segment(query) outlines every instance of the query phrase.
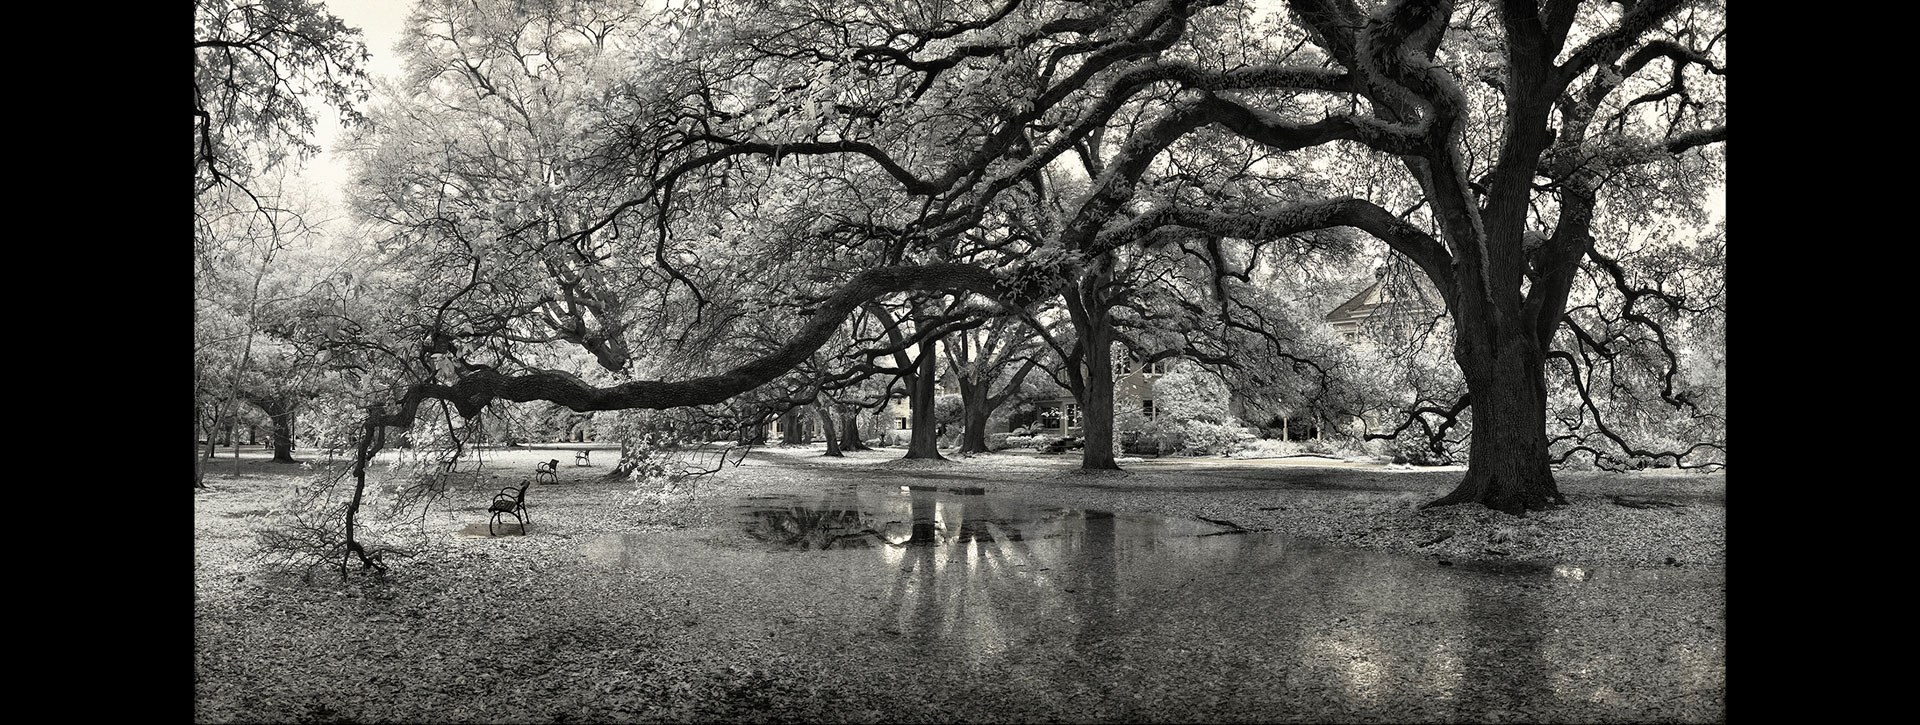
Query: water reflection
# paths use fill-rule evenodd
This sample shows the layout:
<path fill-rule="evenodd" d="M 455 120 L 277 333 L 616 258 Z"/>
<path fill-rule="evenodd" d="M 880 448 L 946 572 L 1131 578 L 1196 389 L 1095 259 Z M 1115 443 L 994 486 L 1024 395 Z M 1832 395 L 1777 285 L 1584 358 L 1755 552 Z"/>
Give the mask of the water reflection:
<path fill-rule="evenodd" d="M 1440 721 L 1538 718 L 1543 711 L 1581 720 L 1724 719 L 1723 569 L 1623 569 L 1496 562 L 1440 567 L 1432 559 L 1314 546 L 1271 533 L 1213 537 L 1228 528 L 1199 520 L 1043 506 L 968 488 L 913 486 L 838 488 L 809 496 L 760 498 L 742 502 L 731 537 L 753 549 L 710 560 L 662 545 L 632 559 L 661 573 L 706 560 L 758 585 L 734 591 L 726 606 L 757 611 L 806 611 L 808 626 L 773 638 L 797 657 L 834 653 L 898 663 L 905 677 L 993 683 L 990 701 L 1055 720 L 1193 720 L 1231 709 L 1245 719 Z M 1686 622 L 1677 622 L 1663 592 L 1715 590 Z M 994 710 L 958 701 L 942 719 L 993 719 Z M 646 537 L 627 537 L 623 547 L 648 546 Z"/>
<path fill-rule="evenodd" d="M 988 497 L 984 488 L 902 485 L 894 493 L 847 487 L 812 496 L 763 496 L 746 499 L 736 509 L 748 535 L 777 549 L 866 549 L 881 546 L 932 546 L 954 554 L 970 548 L 982 556 L 1001 542 L 1015 542 L 1030 538 L 1076 540 L 1086 537 L 1090 527 L 1097 538 L 1116 526 L 1126 530 L 1135 543 L 1150 547 L 1161 538 L 1239 533 L 1235 529 L 1199 520 L 1171 520 L 1155 516 L 1077 510 Z"/>

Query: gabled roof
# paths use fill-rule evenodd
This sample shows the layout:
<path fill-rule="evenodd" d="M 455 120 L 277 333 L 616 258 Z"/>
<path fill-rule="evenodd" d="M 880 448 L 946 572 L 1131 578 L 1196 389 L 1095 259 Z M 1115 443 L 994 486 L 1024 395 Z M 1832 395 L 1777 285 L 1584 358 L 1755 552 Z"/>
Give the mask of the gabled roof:
<path fill-rule="evenodd" d="M 1378 306 L 1380 282 L 1376 282 L 1346 301 L 1337 306 L 1324 317 L 1325 321 L 1332 323 L 1355 321 L 1370 315 L 1373 309 Z"/>
<path fill-rule="evenodd" d="M 1442 305 L 1436 292 L 1423 280 L 1390 284 L 1382 278 L 1328 312 L 1324 319 L 1329 323 L 1357 322 L 1384 312 L 1404 314 L 1427 314 L 1441 309 Z"/>

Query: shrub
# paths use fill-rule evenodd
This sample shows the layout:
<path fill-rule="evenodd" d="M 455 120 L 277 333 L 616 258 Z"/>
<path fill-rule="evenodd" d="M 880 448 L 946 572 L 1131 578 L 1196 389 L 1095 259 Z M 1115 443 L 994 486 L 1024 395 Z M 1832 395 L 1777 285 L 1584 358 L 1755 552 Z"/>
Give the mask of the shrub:
<path fill-rule="evenodd" d="M 1230 456 L 1237 450 L 1250 444 L 1257 439 L 1239 426 L 1199 421 L 1189 421 L 1181 424 L 1181 432 L 1185 445 L 1186 455 L 1211 455 Z"/>
<path fill-rule="evenodd" d="M 1143 435 L 1138 431 L 1126 431 L 1116 437 L 1115 446 L 1115 455 L 1158 455 L 1162 453 L 1160 445 L 1155 441 Z"/>
<path fill-rule="evenodd" d="M 1420 466 L 1435 466 L 1453 463 L 1452 457 L 1441 454 L 1436 454 L 1424 439 L 1413 437 L 1402 437 L 1392 441 L 1388 450 L 1393 463 Z"/>
<path fill-rule="evenodd" d="M 1274 439 L 1264 439 L 1253 441 L 1234 453 L 1236 457 L 1249 458 L 1276 458 L 1300 455 L 1305 452 L 1303 446 L 1297 442 Z"/>
<path fill-rule="evenodd" d="M 1063 439 L 1059 436 L 1043 434 L 1021 436 L 1008 434 L 1003 440 L 1006 448 L 1022 448 L 1043 451 L 1055 442 Z"/>
<path fill-rule="evenodd" d="M 1137 438 L 1130 444 L 1141 450 L 1164 454 L 1182 449 L 1186 443 L 1182 424 L 1173 420 L 1168 416 L 1160 416 L 1141 423 L 1137 432 Z"/>

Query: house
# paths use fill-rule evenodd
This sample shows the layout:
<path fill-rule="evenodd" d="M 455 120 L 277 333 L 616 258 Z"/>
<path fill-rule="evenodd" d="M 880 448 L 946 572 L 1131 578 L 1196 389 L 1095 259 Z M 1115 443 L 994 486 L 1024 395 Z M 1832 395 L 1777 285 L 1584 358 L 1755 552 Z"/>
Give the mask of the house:
<path fill-rule="evenodd" d="M 1348 345 L 1358 351 L 1369 350 L 1373 344 L 1400 345 L 1429 330 L 1437 318 L 1445 314 L 1445 302 L 1426 277 L 1417 273 L 1390 274 L 1386 267 L 1375 271 L 1376 281 L 1328 313 L 1324 319 Z M 1373 410 L 1354 417 L 1348 424 L 1356 435 L 1379 430 L 1390 415 L 1388 411 Z"/>
<path fill-rule="evenodd" d="M 1151 419 L 1156 416 L 1156 383 L 1178 364 L 1172 359 L 1162 359 L 1152 362 L 1133 361 L 1116 378 L 1114 386 L 1115 415 L 1123 413 L 1119 408 L 1123 401 L 1139 400 L 1141 416 Z M 1035 433 L 1044 432 L 1060 436 L 1079 436 L 1083 427 L 1081 411 L 1077 399 L 1069 395 L 1038 401 L 1039 415 L 1031 428 Z"/>
<path fill-rule="evenodd" d="M 1329 312 L 1324 319 L 1347 343 L 1358 343 L 1364 338 L 1388 339 L 1411 331 L 1423 326 L 1444 310 L 1444 304 L 1438 293 L 1424 277 L 1403 275 L 1390 275 L 1385 267 L 1375 271 L 1376 282 L 1361 291 Z"/>
<path fill-rule="evenodd" d="M 1435 289 L 1419 274 L 1391 274 L 1385 266 L 1375 272 L 1376 281 L 1327 313 L 1324 318 L 1333 331 L 1355 346 L 1369 340 L 1387 341 L 1422 330 L 1445 310 L 1443 301 Z M 1137 400 L 1142 416 L 1151 420 L 1161 412 L 1156 405 L 1158 381 L 1181 364 L 1177 358 L 1147 363 L 1134 362 L 1116 377 L 1114 394 L 1116 418 L 1129 412 L 1121 408 Z M 1270 436 L 1290 438 L 1322 436 L 1321 421 L 1312 418 L 1296 421 L 1283 414 L 1252 413 L 1237 391 L 1230 391 L 1229 411 L 1242 419 L 1254 420 L 1269 429 Z M 1077 400 L 1068 395 L 1039 402 L 1039 416 L 1030 427 L 1034 432 L 1060 436 L 1076 436 L 1082 433 L 1082 418 Z"/>

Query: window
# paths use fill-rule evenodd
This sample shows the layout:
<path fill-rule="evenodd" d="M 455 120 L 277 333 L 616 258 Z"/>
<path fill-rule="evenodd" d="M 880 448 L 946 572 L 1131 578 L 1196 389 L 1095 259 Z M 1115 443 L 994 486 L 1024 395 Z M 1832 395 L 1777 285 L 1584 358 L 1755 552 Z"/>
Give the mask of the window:
<path fill-rule="evenodd" d="M 1143 368 L 1143 372 L 1147 374 L 1165 374 L 1169 372 L 1170 364 L 1169 360 L 1163 359 L 1147 363 Z"/>
<path fill-rule="evenodd" d="M 905 417 L 897 417 L 897 430 L 909 430 L 909 418 Z"/>
<path fill-rule="evenodd" d="M 1066 406 L 1067 427 L 1072 428 L 1082 426 L 1081 413 L 1078 405 L 1074 403 L 1067 403 Z"/>
<path fill-rule="evenodd" d="M 1152 419 L 1155 415 L 1154 401 L 1150 399 L 1142 399 L 1142 416 L 1148 419 Z"/>

